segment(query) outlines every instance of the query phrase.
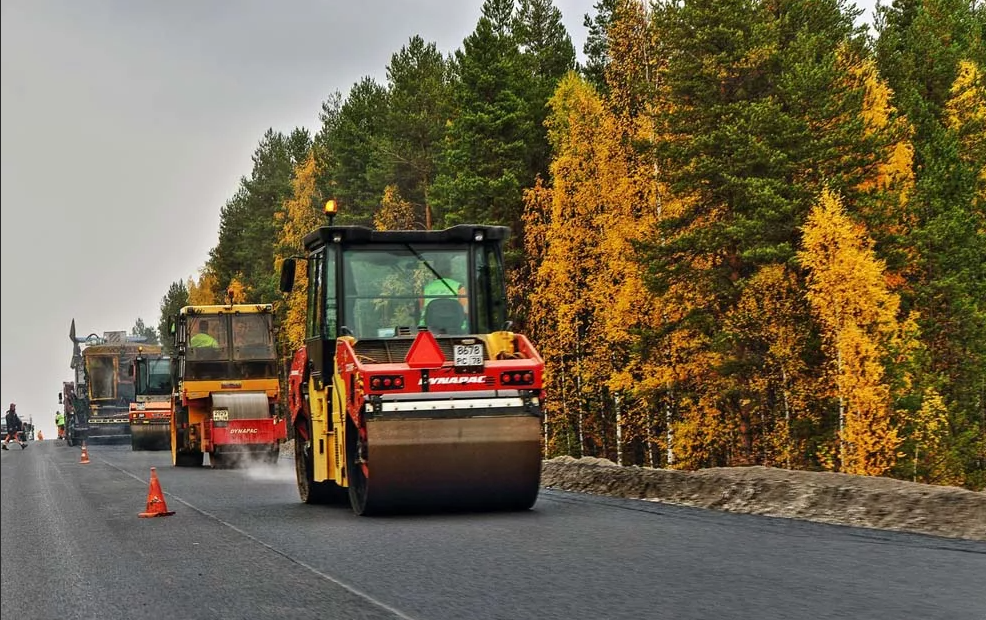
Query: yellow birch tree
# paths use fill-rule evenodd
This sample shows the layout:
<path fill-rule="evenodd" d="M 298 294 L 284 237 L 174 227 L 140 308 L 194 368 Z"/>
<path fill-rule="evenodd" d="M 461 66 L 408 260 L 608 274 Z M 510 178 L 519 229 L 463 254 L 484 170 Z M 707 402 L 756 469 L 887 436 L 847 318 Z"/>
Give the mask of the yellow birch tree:
<path fill-rule="evenodd" d="M 275 258 L 275 268 L 279 271 L 285 257 L 304 253 L 303 242 L 304 236 L 316 229 L 322 222 L 318 199 L 319 193 L 317 187 L 319 172 L 314 152 L 310 152 L 306 159 L 296 166 L 292 182 L 292 197 L 284 202 L 283 209 L 275 214 L 280 229 Z M 292 292 L 286 295 L 279 310 L 283 310 L 282 334 L 289 351 L 293 351 L 303 346 L 305 340 L 307 291 L 308 280 L 304 262 L 300 262 L 297 270 Z"/>
<path fill-rule="evenodd" d="M 961 465 L 946 448 L 946 441 L 950 432 L 947 407 L 941 395 L 933 388 L 929 388 L 924 391 L 921 406 L 913 415 L 910 421 L 913 427 L 910 437 L 914 450 L 912 475 L 914 482 L 960 486 L 964 481 Z"/>
<path fill-rule="evenodd" d="M 189 305 L 211 305 L 220 303 L 220 296 L 217 290 L 218 286 L 218 282 L 214 273 L 205 268 L 200 274 L 197 280 L 193 278 L 189 278 L 187 282 L 188 296 L 188 301 Z"/>
<path fill-rule="evenodd" d="M 548 429 L 547 447 L 549 456 L 555 453 L 583 455 L 597 441 L 588 439 L 587 405 L 595 399 L 584 381 L 587 358 L 587 340 L 594 333 L 592 300 L 588 294 L 589 276 L 598 269 L 598 234 L 591 225 L 601 202 L 588 192 L 597 187 L 597 173 L 592 152 L 599 122 L 600 102 L 593 90 L 572 72 L 560 83 L 549 103 L 551 110 L 546 123 L 554 154 L 551 166 L 552 184 L 550 189 L 540 184 L 526 194 L 525 223 L 529 246 L 535 239 L 544 242 L 543 249 L 533 256 L 540 260 L 531 266 L 529 323 L 548 365 L 546 373 L 552 395 L 546 412 Z"/>
<path fill-rule="evenodd" d="M 950 92 L 951 96 L 946 105 L 946 120 L 949 128 L 957 132 L 961 148 L 961 158 L 978 169 L 976 195 L 976 204 L 981 210 L 986 204 L 986 82 L 980 69 L 975 63 L 969 60 L 964 60 L 959 63 L 959 72 Z"/>
<path fill-rule="evenodd" d="M 415 208 L 410 202 L 402 198 L 396 185 L 388 185 L 384 191 L 380 208 L 374 215 L 373 219 L 374 225 L 378 230 L 410 230 L 423 227 L 415 223 Z"/>
<path fill-rule="evenodd" d="M 650 138 L 653 132 L 647 116 L 615 115 L 590 85 L 573 74 L 563 79 L 556 91 L 547 123 L 554 154 L 550 188 L 540 182 L 526 194 L 525 226 L 528 257 L 531 262 L 530 324 L 548 363 L 547 376 L 551 391 L 546 439 L 548 453 L 600 454 L 622 462 L 626 445 L 642 445 L 647 465 L 658 464 L 655 403 L 666 402 L 669 386 L 675 383 L 671 347 L 659 361 L 641 357 L 640 329 L 658 330 L 665 314 L 643 283 L 647 266 L 635 255 L 635 243 L 651 235 L 664 204 L 660 204 L 652 163 L 633 146 Z"/>
<path fill-rule="evenodd" d="M 862 217 L 870 228 L 872 236 L 879 239 L 902 239 L 913 231 L 917 221 L 906 206 L 915 186 L 914 166 L 914 149 L 911 139 L 913 130 L 905 117 L 901 116 L 891 102 L 893 92 L 879 76 L 875 62 L 872 58 L 860 59 L 842 49 L 839 59 L 845 70 L 846 80 L 862 84 L 864 95 L 860 114 L 864 125 L 864 136 L 871 139 L 880 151 L 876 164 L 858 171 L 862 180 L 856 187 L 858 198 L 852 209 Z M 895 258 L 896 271 L 887 273 L 890 282 L 896 289 L 907 280 L 907 271 L 915 267 L 916 259 L 902 243 L 887 243 L 883 249 L 888 252 L 904 252 Z"/>
<path fill-rule="evenodd" d="M 841 471 L 854 474 L 884 475 L 895 463 L 900 442 L 891 406 L 890 389 L 885 379 L 884 360 L 894 347 L 901 330 L 897 317 L 900 299 L 889 291 L 885 278 L 885 264 L 874 255 L 871 241 L 863 229 L 845 214 L 840 197 L 824 189 L 819 201 L 812 210 L 803 229 L 803 250 L 797 255 L 807 272 L 808 299 L 820 326 L 826 349 L 834 367 L 835 390 L 839 405 L 839 464 Z"/>

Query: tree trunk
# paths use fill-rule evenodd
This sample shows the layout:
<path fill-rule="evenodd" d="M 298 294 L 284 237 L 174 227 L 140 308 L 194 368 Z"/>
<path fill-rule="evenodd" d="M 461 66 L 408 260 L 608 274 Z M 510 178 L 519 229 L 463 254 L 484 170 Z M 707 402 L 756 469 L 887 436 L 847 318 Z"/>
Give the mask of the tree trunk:
<path fill-rule="evenodd" d="M 671 467 L 675 461 L 673 445 L 672 413 L 669 400 L 665 402 L 666 441 L 667 445 L 666 454 L 667 466 Z"/>
<path fill-rule="evenodd" d="M 787 378 L 785 369 L 781 366 L 782 380 L 782 396 L 784 409 L 785 423 L 785 467 L 791 470 L 791 460 L 790 456 L 793 449 L 791 443 L 792 439 L 791 434 L 791 420 L 787 384 Z"/>
<path fill-rule="evenodd" d="M 654 451 L 656 443 L 653 438 L 654 424 L 654 417 L 653 412 L 648 406 L 647 413 L 647 433 L 645 447 L 645 466 L 653 468 L 657 467 Z"/>
<path fill-rule="evenodd" d="M 842 368 L 841 351 L 837 351 L 837 370 L 838 376 L 837 383 L 839 407 L 838 433 L 839 435 L 839 463 L 837 471 L 842 471 L 844 467 L 845 457 L 844 425 L 845 421 L 845 406 L 843 393 L 841 385 L 841 372 Z"/>
<path fill-rule="evenodd" d="M 617 465 L 623 466 L 622 426 L 620 396 L 618 394 L 614 396 L 614 402 L 616 425 L 616 445 Z"/>

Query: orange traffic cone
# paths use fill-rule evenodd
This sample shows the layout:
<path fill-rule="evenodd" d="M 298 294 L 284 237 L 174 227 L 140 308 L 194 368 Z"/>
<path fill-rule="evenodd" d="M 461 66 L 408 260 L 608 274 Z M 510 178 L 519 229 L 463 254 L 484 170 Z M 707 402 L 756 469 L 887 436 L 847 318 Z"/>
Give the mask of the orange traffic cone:
<path fill-rule="evenodd" d="M 152 467 L 151 472 L 150 485 L 147 500 L 146 510 L 137 516 L 143 518 L 175 515 L 175 511 L 168 511 L 156 472 L 156 468 Z"/>
<path fill-rule="evenodd" d="M 83 442 L 81 450 L 81 457 L 80 464 L 89 464 L 90 461 L 86 444 Z"/>
<path fill-rule="evenodd" d="M 38 439 L 39 441 L 43 441 L 44 440 L 44 436 L 42 431 L 38 431 Z"/>

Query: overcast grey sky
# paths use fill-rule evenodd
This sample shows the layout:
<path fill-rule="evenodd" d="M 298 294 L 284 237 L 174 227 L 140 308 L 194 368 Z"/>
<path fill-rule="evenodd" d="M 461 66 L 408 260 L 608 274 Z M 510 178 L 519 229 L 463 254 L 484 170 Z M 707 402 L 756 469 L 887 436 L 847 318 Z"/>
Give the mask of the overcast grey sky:
<path fill-rule="evenodd" d="M 317 130 L 320 105 L 336 89 L 344 93 L 365 74 L 383 80 L 388 58 L 416 33 L 449 53 L 475 28 L 482 0 L 361 1 L 327 0 L 255 0 L 206 2 L 194 0 L 2 0 L 2 184 L 2 403 L 5 411 L 11 400 L 49 436 L 54 436 L 54 414 L 62 381 L 71 379 L 69 325 L 75 317 L 79 334 L 130 329 L 138 317 L 156 327 L 160 301 L 171 283 L 197 273 L 217 240 L 220 208 L 235 190 L 240 177 L 250 173 L 252 152 L 267 127 L 287 131 L 298 125 Z M 595 0 L 556 0 L 578 51 L 586 38 L 581 22 Z"/>
<path fill-rule="evenodd" d="M 250 173 L 252 152 L 267 127 L 287 131 L 298 125 L 317 130 L 320 105 L 336 89 L 344 93 L 365 74 L 383 81 L 389 57 L 417 33 L 446 52 L 458 48 L 478 21 L 481 0 L 378 1 L 306 0 L 201 2 L 196 0 L 2 0 L 2 30 L 2 228 L 2 403 L 5 411 L 11 400 L 50 437 L 61 381 L 71 380 L 69 328 L 73 316 L 80 334 L 131 329 L 137 317 L 157 326 L 160 300 L 172 282 L 197 273 L 217 240 L 220 208 L 233 193 L 241 176 Z M 557 1 L 578 50 L 584 40 L 581 15 L 591 10 L 592 0 Z"/>

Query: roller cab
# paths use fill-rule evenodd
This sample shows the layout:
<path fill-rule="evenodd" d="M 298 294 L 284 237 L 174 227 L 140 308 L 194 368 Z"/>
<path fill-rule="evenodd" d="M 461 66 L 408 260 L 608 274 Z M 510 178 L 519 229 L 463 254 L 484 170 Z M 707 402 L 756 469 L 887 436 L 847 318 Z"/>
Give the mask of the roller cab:
<path fill-rule="evenodd" d="M 289 378 L 289 411 L 296 438 L 296 473 L 301 500 L 307 503 L 346 501 L 361 515 L 442 510 L 525 510 L 534 505 L 540 484 L 543 361 L 527 338 L 511 331 L 506 312 L 502 246 L 510 231 L 502 226 L 463 225 L 439 231 L 377 231 L 362 227 L 329 225 L 305 237 L 309 309 L 306 346 L 295 353 Z M 289 258 L 282 267 L 282 291 L 293 289 L 295 263 Z"/>
<path fill-rule="evenodd" d="M 202 466 L 207 453 L 212 468 L 223 468 L 277 462 L 281 444 L 286 438 L 286 425 L 278 410 L 279 385 L 274 342 L 272 305 L 229 304 L 224 306 L 189 306 L 181 309 L 174 327 L 177 356 L 171 363 L 171 372 L 175 386 L 169 430 L 173 464 L 177 466 Z"/>

